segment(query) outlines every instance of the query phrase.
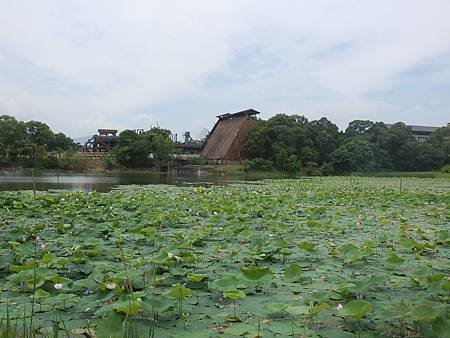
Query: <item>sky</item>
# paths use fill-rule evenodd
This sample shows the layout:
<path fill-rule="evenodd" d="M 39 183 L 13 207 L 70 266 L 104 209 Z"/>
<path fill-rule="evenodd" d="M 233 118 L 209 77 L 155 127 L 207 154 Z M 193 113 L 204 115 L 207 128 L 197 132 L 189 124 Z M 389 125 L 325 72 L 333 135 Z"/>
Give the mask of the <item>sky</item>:
<path fill-rule="evenodd" d="M 0 113 L 14 116 L 20 120 L 37 120 L 45 122 L 54 130 L 75 138 L 94 134 L 98 128 L 135 129 L 159 126 L 180 134 L 188 130 L 197 138 L 214 125 L 216 115 L 251 108 L 261 111 L 260 117 L 265 119 L 277 113 L 305 115 L 310 121 L 325 116 L 343 129 L 354 119 L 438 126 L 450 123 L 450 1 L 446 0 L 304 0 L 258 1 L 250 0 L 157 1 L 147 0 L 13 0 L 0 0 Z"/>

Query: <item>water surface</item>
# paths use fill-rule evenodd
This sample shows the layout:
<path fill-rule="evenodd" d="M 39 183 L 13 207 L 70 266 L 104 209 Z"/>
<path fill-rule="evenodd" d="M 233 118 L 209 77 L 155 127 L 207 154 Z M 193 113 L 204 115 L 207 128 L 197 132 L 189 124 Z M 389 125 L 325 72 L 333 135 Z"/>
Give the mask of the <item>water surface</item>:
<path fill-rule="evenodd" d="M 236 181 L 236 178 L 211 172 L 207 170 L 199 168 L 190 168 L 168 173 L 121 173 L 99 174 L 71 173 L 65 172 L 45 171 L 37 173 L 33 176 L 31 171 L 0 171 L 0 191 L 32 190 L 34 185 L 37 190 L 45 191 L 50 190 L 92 191 L 107 192 L 118 185 L 143 184 L 162 184 L 177 185 L 181 186 L 186 185 L 202 185 L 227 184 Z"/>

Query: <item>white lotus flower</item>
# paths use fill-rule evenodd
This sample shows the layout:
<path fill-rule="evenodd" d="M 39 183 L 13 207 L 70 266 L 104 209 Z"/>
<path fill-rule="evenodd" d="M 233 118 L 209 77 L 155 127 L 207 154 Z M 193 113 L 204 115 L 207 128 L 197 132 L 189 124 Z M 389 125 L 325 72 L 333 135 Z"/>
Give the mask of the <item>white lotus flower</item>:
<path fill-rule="evenodd" d="M 343 305 L 342 304 L 338 304 L 337 309 L 338 311 L 343 310 Z"/>
<path fill-rule="evenodd" d="M 113 282 L 109 282 L 105 284 L 105 285 L 107 289 L 112 290 L 116 288 L 117 284 Z"/>
<path fill-rule="evenodd" d="M 56 289 L 59 290 L 63 288 L 63 284 L 61 283 L 56 283 L 52 286 Z"/>

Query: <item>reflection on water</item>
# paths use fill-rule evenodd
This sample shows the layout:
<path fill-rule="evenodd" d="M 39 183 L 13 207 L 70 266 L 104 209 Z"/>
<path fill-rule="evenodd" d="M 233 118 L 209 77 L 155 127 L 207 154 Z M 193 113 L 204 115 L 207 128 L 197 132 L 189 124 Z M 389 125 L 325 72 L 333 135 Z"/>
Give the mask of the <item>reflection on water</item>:
<path fill-rule="evenodd" d="M 222 184 L 230 183 L 230 177 L 214 174 L 207 170 L 198 168 L 190 168 L 167 174 L 158 174 L 154 173 L 138 174 L 86 174 L 61 172 L 42 172 L 35 175 L 34 179 L 30 172 L 0 171 L 0 191 L 5 190 L 32 190 L 34 184 L 37 190 L 51 190 L 94 191 L 105 192 L 109 191 L 115 186 L 119 185 L 142 184 L 190 185 L 195 184 L 201 185 Z"/>

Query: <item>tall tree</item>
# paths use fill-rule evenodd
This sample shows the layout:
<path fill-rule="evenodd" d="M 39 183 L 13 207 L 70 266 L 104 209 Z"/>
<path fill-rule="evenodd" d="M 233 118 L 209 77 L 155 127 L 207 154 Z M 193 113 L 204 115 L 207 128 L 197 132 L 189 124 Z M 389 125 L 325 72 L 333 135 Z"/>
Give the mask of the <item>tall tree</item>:
<path fill-rule="evenodd" d="M 170 131 L 159 128 L 153 128 L 143 133 L 139 134 L 131 130 L 126 130 L 119 134 L 117 147 L 113 150 L 119 164 L 128 167 L 143 167 L 150 166 L 154 160 L 168 160 L 175 152 L 175 146 L 170 139 Z"/>
<path fill-rule="evenodd" d="M 2 158 L 2 164 L 8 164 L 15 159 L 23 152 L 23 148 L 25 143 L 25 129 L 22 123 L 18 122 L 14 117 L 5 115 L 0 115 L 0 155 Z"/>
<path fill-rule="evenodd" d="M 353 137 L 348 139 L 330 155 L 335 168 L 339 171 L 372 171 L 377 169 L 376 159 L 374 149 L 374 145 L 364 138 L 362 137 Z"/>

